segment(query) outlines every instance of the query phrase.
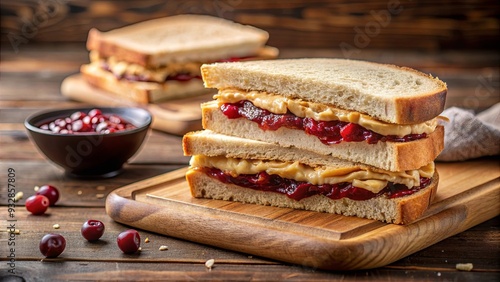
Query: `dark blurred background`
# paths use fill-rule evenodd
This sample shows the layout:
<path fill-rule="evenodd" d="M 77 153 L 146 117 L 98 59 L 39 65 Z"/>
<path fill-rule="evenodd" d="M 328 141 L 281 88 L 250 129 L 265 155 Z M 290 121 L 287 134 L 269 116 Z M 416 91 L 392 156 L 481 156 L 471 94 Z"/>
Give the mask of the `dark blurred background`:
<path fill-rule="evenodd" d="M 352 53 L 364 48 L 405 49 L 416 49 L 428 51 L 476 49 L 485 50 L 497 50 L 499 46 L 500 12 L 498 0 L 437 1 L 426 0 L 422 1 L 410 0 L 358 1 L 296 0 L 280 1 L 258 0 L 196 0 L 174 1 L 146 0 L 127 1 L 43 0 L 1 0 L 1 43 L 20 46 L 27 44 L 63 42 L 85 42 L 90 27 L 96 27 L 103 31 L 148 19 L 184 13 L 209 14 L 256 26 L 266 30 L 270 33 L 269 45 L 281 48 L 315 48 L 338 49 Z"/>

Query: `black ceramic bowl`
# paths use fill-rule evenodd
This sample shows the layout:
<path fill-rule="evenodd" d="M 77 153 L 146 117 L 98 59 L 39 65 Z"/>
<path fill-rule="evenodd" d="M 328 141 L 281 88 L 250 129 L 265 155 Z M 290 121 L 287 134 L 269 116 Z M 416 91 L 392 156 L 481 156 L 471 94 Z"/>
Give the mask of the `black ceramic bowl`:
<path fill-rule="evenodd" d="M 60 134 L 39 128 L 43 124 L 53 121 L 58 118 L 65 118 L 78 111 L 88 113 L 93 108 L 76 108 L 39 112 L 28 117 L 24 124 L 29 133 L 31 139 L 42 153 L 55 164 L 63 168 L 69 176 L 85 178 L 102 178 L 115 176 L 121 172 L 124 163 L 138 151 L 144 140 L 153 117 L 146 110 L 138 108 L 116 108 L 98 107 L 104 115 L 118 115 L 128 122 L 135 126 L 135 128 L 104 134 L 95 132 L 64 134 Z"/>

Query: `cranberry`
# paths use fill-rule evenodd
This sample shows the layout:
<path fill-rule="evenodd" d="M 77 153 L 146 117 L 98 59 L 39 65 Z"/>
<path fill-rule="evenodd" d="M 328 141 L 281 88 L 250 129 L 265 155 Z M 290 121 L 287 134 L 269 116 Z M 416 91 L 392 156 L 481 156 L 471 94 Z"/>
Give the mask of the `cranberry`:
<path fill-rule="evenodd" d="M 348 123 L 347 125 L 343 127 L 340 131 L 340 133 L 344 141 L 350 142 L 354 141 L 355 142 L 359 142 L 365 140 L 365 138 L 363 134 L 364 128 L 359 125 L 352 123 Z"/>
<path fill-rule="evenodd" d="M 221 109 L 226 116 L 230 119 L 233 119 L 241 117 L 241 115 L 239 112 L 239 108 L 237 105 L 226 103 L 228 104 L 223 104 L 221 107 Z"/>
<path fill-rule="evenodd" d="M 140 246 L 140 241 L 141 241 L 139 233 L 135 230 L 133 229 L 129 229 L 119 234 L 117 238 L 117 242 L 118 246 L 123 253 L 130 254 L 137 252 Z"/>
<path fill-rule="evenodd" d="M 49 206 L 50 202 L 48 198 L 46 196 L 42 195 L 33 195 L 26 199 L 25 203 L 26 209 L 34 215 L 39 215 L 44 214 L 47 209 Z"/>
<path fill-rule="evenodd" d="M 64 250 L 66 245 L 66 241 L 64 237 L 62 235 L 58 234 L 46 234 L 41 240 L 39 244 L 39 247 L 40 251 L 45 257 L 50 258 L 54 258 L 60 255 Z"/>
<path fill-rule="evenodd" d="M 110 133 L 122 130 L 135 129 L 134 125 L 126 121 L 118 115 L 104 115 L 100 109 L 93 109 L 87 114 L 80 111 L 74 112 L 68 117 L 64 118 L 60 118 L 48 123 L 40 125 L 41 129 L 52 131 L 53 133 L 68 134 L 79 133 L 83 132 Z"/>
<path fill-rule="evenodd" d="M 91 109 L 93 110 L 89 111 L 88 116 L 92 118 L 98 116 L 102 115 L 102 111 L 98 109 Z"/>
<path fill-rule="evenodd" d="M 91 219 L 86 221 L 83 225 L 81 229 L 81 233 L 84 238 L 89 241 L 95 241 L 99 239 L 103 235 L 105 228 L 104 224 L 100 221 Z"/>
<path fill-rule="evenodd" d="M 96 126 L 96 129 L 95 127 L 96 132 L 100 132 L 105 131 L 108 127 L 109 129 L 108 123 L 104 121 L 100 123 Z"/>
<path fill-rule="evenodd" d="M 86 115 L 84 112 L 78 111 L 76 112 L 74 112 L 70 117 L 71 120 L 74 121 L 83 119 Z"/>
<path fill-rule="evenodd" d="M 58 189 L 54 186 L 50 185 L 44 185 L 40 187 L 36 193 L 36 195 L 42 195 L 47 197 L 49 201 L 49 205 L 53 207 L 58 200 L 59 198 L 59 193 Z"/>
<path fill-rule="evenodd" d="M 109 121 L 114 124 L 118 124 L 122 123 L 122 121 L 120 117 L 115 115 L 110 115 L 109 117 Z"/>

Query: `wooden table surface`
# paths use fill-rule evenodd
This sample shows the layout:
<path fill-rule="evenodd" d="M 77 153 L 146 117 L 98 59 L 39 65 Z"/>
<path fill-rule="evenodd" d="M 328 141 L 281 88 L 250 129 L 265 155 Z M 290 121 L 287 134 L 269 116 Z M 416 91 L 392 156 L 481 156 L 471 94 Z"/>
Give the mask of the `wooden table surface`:
<path fill-rule="evenodd" d="M 398 281 L 422 279 L 436 281 L 500 281 L 500 247 L 499 216 L 382 268 L 347 272 L 328 272 L 279 262 L 168 237 L 140 230 L 142 238 L 149 238 L 149 243 L 142 243 L 142 252 L 137 255 L 123 255 L 115 244 L 116 236 L 129 227 L 115 222 L 106 215 L 104 207 L 106 195 L 114 189 L 185 166 L 189 158 L 182 156 L 181 137 L 155 131 L 150 132 L 142 149 L 125 167 L 125 172 L 114 178 L 102 180 L 77 180 L 66 177 L 61 170 L 50 163 L 39 153 L 29 139 L 22 123 L 29 114 L 44 109 L 70 107 L 82 105 L 61 96 L 59 88 L 62 80 L 69 75 L 77 73 L 80 65 L 88 61 L 88 54 L 82 45 L 40 46 L 25 44 L 17 53 L 9 46 L 2 46 L 0 69 L 0 149 L 1 194 L 0 225 L 0 280 L 14 272 L 20 279 L 10 281 L 52 281 L 81 280 L 149 281 L 168 280 L 291 280 Z M 499 101 L 498 54 L 489 52 L 453 51 L 438 53 L 405 52 L 362 50 L 356 57 L 414 67 L 437 76 L 449 84 L 447 106 L 458 106 L 481 110 Z M 33 216 L 26 211 L 23 205 L 26 198 L 34 193 L 33 187 L 51 183 L 59 188 L 62 196 L 56 207 L 51 207 L 45 215 Z M 65 252 L 57 259 L 44 259 L 38 250 L 38 244 L 42 236 L 50 231 L 64 235 L 68 243 Z M 103 221 L 107 230 L 99 243 L 88 243 L 80 235 L 81 224 L 90 218 Z M 17 204 L 14 214 L 16 221 L 8 221 L 7 196 L 7 177 L 9 168 L 15 170 L 16 192 L 23 191 L 24 197 Z M 341 57 L 343 53 L 330 50 L 282 50 L 282 57 Z M 472 263 L 474 267 L 470 272 L 456 270 L 456 263 Z M 215 259 L 214 268 L 209 272 L 203 264 L 209 259 Z M 12 235 L 4 231 L 13 223 L 20 233 Z M 165 252 L 157 249 L 162 245 L 169 246 Z M 61 225 L 57 231 L 52 227 L 55 223 Z"/>

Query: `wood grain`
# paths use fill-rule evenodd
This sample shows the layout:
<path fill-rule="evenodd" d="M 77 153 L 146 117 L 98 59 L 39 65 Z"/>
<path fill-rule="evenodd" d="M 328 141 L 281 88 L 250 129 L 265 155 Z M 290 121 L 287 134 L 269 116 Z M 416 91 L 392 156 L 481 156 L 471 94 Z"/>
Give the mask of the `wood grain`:
<path fill-rule="evenodd" d="M 499 20 L 497 2 L 488 0 L 459 2 L 411 1 L 369 1 L 353 2 L 342 0 L 301 1 L 233 0 L 193 0 L 181 2 L 152 0 L 142 1 L 85 1 L 81 0 L 65 1 L 53 1 L 7 0 L 2 2 L 2 42 L 13 45 L 20 49 L 30 42 L 85 42 L 89 28 L 96 27 L 101 30 L 108 30 L 144 20 L 172 15 L 188 13 L 213 15 L 256 26 L 270 32 L 270 45 L 282 48 L 316 48 L 339 49 L 342 43 L 358 48 L 418 49 L 425 50 L 462 49 L 472 48 L 493 50 L 498 44 Z M 364 37 L 363 42 L 359 41 L 360 36 Z"/>
<path fill-rule="evenodd" d="M 66 207 L 57 207 L 50 210 L 46 216 L 32 216 L 20 207 L 17 216 L 21 234 L 16 239 L 17 273 L 27 281 L 36 281 L 43 277 L 47 281 L 99 280 L 103 277 L 113 277 L 117 280 L 126 281 L 156 280 L 163 276 L 162 280 L 219 280 L 244 281 L 253 280 L 330 281 L 334 280 L 353 281 L 370 281 L 388 278 L 400 281 L 410 281 L 416 277 L 422 277 L 451 280 L 461 277 L 472 277 L 481 281 L 494 281 L 498 276 L 500 267 L 497 253 L 493 250 L 498 250 L 498 232 L 499 217 L 450 238 L 385 267 L 367 271 L 329 272 L 281 263 L 243 253 L 232 252 L 139 229 L 142 239 L 149 238 L 151 243 L 142 243 L 144 251 L 137 255 L 121 255 L 114 242 L 116 234 L 130 227 L 116 222 L 106 215 L 103 208 L 89 207 L 76 208 Z M 42 257 L 37 251 L 37 241 L 47 232 L 59 232 L 67 238 L 67 248 L 59 258 L 41 261 Z M 90 217 L 102 220 L 106 227 L 106 233 L 100 242 L 90 243 L 83 240 L 79 232 L 82 223 Z M 474 272 L 465 273 L 455 270 L 455 263 L 474 262 Z M 204 262 L 213 257 L 216 262 L 212 271 L 208 272 L 204 266 Z M 464 252 L 468 252 L 475 259 L 464 261 Z M 157 249 L 161 245 L 168 245 L 170 250 L 162 252 Z M 55 223 L 59 223 L 61 228 L 56 230 L 51 227 Z M 490 238 L 491 244 L 484 244 L 484 237 Z M 5 238 L 5 232 L 0 231 L 0 238 Z M 6 259 L 2 257 L 0 261 L 4 264 Z M 430 265 L 424 266 L 430 261 Z"/>
<path fill-rule="evenodd" d="M 121 188 L 110 194 L 106 203 L 106 210 L 110 217 L 121 223 L 171 236 L 296 264 L 323 269 L 345 270 L 375 268 L 388 264 L 498 215 L 500 211 L 500 165 L 494 159 L 459 163 L 439 163 L 437 167 L 441 177 L 436 199 L 421 220 L 406 226 L 383 224 L 376 221 L 330 214 L 252 205 L 223 201 L 192 198 L 184 178 L 185 168 Z M 460 173 L 461 179 L 455 179 L 455 172 Z"/>

